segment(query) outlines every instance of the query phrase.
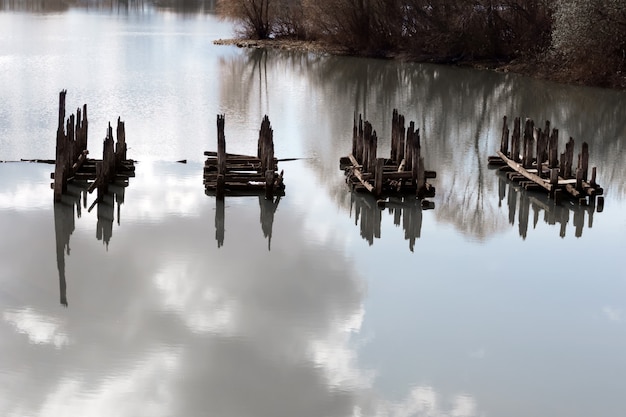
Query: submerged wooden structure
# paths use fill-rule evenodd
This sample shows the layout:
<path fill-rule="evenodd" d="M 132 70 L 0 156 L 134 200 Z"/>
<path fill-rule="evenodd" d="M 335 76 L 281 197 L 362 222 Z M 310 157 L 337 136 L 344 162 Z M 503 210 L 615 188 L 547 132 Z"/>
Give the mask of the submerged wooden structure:
<path fill-rule="evenodd" d="M 128 178 L 134 176 L 134 161 L 127 159 L 127 148 L 124 123 L 118 117 L 117 126 L 117 142 L 113 138 L 113 132 L 110 122 L 103 145 L 103 158 L 99 160 L 88 158 L 88 132 L 87 105 L 85 104 L 66 120 L 65 115 L 65 109 L 66 89 L 59 93 L 59 110 L 56 143 L 55 169 L 51 176 L 54 181 L 52 185 L 55 201 L 60 201 L 67 188 L 68 183 L 74 181 L 89 181 L 88 192 L 98 190 L 98 202 L 108 190 L 108 185 L 116 181 L 127 185 Z"/>
<path fill-rule="evenodd" d="M 515 119 L 511 136 L 506 116 L 504 116 L 501 137 L 501 144 L 496 156 L 489 156 L 489 164 L 501 166 L 501 169 L 507 171 L 509 180 L 518 181 L 526 190 L 542 190 L 547 192 L 550 197 L 559 202 L 563 196 L 568 196 L 582 205 L 594 203 L 597 196 L 599 205 L 603 204 L 603 193 L 603 189 L 596 181 L 596 166 L 588 170 L 589 160 L 589 146 L 587 142 L 583 142 L 580 152 L 577 157 L 577 166 L 573 169 L 574 155 L 574 140 L 570 137 L 563 152 L 559 154 L 558 149 L 558 129 L 550 128 L 550 122 L 546 121 L 543 129 L 536 127 L 532 119 L 526 119 L 523 130 L 519 116 Z"/>
<path fill-rule="evenodd" d="M 278 173 L 278 160 L 274 155 L 273 131 L 267 114 L 263 119 L 259 133 L 256 156 L 226 153 L 226 143 L 224 131 L 225 121 L 225 115 L 217 115 L 217 151 L 207 151 L 203 153 L 207 157 L 204 167 L 204 183 L 207 194 L 214 195 L 219 199 L 223 199 L 226 194 L 235 195 L 258 195 L 263 193 L 268 200 L 276 196 L 284 195 L 283 171 Z"/>
<path fill-rule="evenodd" d="M 378 198 L 388 195 L 413 193 L 419 198 L 434 197 L 435 189 L 426 179 L 436 178 L 436 171 L 426 171 L 424 159 L 421 152 L 421 145 L 419 128 L 415 129 L 415 123 L 411 121 L 407 130 L 405 126 L 405 118 L 394 108 L 392 118 L 391 149 L 389 158 L 378 157 L 378 140 L 376 132 L 368 121 L 363 121 L 362 115 L 354 116 L 352 150 L 348 156 L 340 158 L 340 168 L 344 170 L 346 175 L 346 181 L 354 191 L 368 191 Z"/>

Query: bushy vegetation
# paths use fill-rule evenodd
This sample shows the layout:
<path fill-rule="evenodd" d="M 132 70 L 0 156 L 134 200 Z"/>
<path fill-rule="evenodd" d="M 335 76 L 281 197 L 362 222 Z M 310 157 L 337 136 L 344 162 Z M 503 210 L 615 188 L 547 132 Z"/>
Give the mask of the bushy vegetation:
<path fill-rule="evenodd" d="M 572 78 L 591 84 L 602 85 L 620 85 L 624 88 L 624 74 L 626 62 L 626 0 L 555 0 L 553 17 L 552 44 L 553 59 L 562 61 L 564 67 L 570 69 Z"/>
<path fill-rule="evenodd" d="M 488 61 L 502 64 L 524 60 L 556 73 L 569 74 L 570 78 L 595 84 L 603 83 L 618 84 L 624 77 L 622 73 L 626 56 L 626 0 L 336 0 L 218 0 L 218 11 L 240 23 L 241 36 L 256 39 L 283 37 L 324 42 L 352 54 L 383 57 L 398 56 L 423 61 L 446 63 Z"/>

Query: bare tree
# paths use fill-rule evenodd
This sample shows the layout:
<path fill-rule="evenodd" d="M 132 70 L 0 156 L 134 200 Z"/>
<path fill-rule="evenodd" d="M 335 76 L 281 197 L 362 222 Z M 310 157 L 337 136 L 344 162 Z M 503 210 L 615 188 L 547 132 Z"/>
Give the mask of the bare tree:
<path fill-rule="evenodd" d="M 252 39 L 267 39 L 271 35 L 275 17 L 273 4 L 273 0 L 218 0 L 217 5 L 217 9 L 218 13 L 227 18 L 237 21 L 241 24 L 241 35 L 245 36 Z"/>

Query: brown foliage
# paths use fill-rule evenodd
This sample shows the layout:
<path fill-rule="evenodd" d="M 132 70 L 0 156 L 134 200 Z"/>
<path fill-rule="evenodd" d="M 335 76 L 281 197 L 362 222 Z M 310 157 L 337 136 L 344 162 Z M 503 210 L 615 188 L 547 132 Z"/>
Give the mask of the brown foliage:
<path fill-rule="evenodd" d="M 237 21 L 241 24 L 240 29 L 240 34 L 252 39 L 267 39 L 272 33 L 272 29 L 275 12 L 274 11 L 274 5 L 272 0 L 218 0 L 217 5 L 217 12 L 223 16 Z"/>

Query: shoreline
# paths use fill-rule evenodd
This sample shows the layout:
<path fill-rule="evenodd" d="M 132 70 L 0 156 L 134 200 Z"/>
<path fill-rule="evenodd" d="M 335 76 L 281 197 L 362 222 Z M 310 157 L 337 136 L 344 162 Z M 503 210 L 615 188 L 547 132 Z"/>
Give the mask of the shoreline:
<path fill-rule="evenodd" d="M 405 54 L 390 54 L 383 56 L 373 56 L 351 52 L 345 48 L 318 41 L 310 41 L 291 39 L 268 39 L 260 40 L 240 38 L 231 38 L 229 39 L 219 39 L 212 42 L 216 45 L 225 45 L 236 46 L 240 48 L 267 48 L 294 51 L 308 52 L 323 55 L 346 56 L 394 60 L 417 63 L 428 63 L 494 71 L 505 73 L 513 73 L 532 78 L 574 86 L 600 88 L 622 92 L 626 92 L 626 75 L 618 74 L 612 82 L 602 83 L 593 83 L 585 82 L 581 76 L 577 76 L 571 71 L 558 69 L 555 63 L 541 62 L 534 57 L 524 61 L 520 59 L 504 62 L 489 59 L 453 62 L 439 61 L 434 58 L 421 58 Z"/>

